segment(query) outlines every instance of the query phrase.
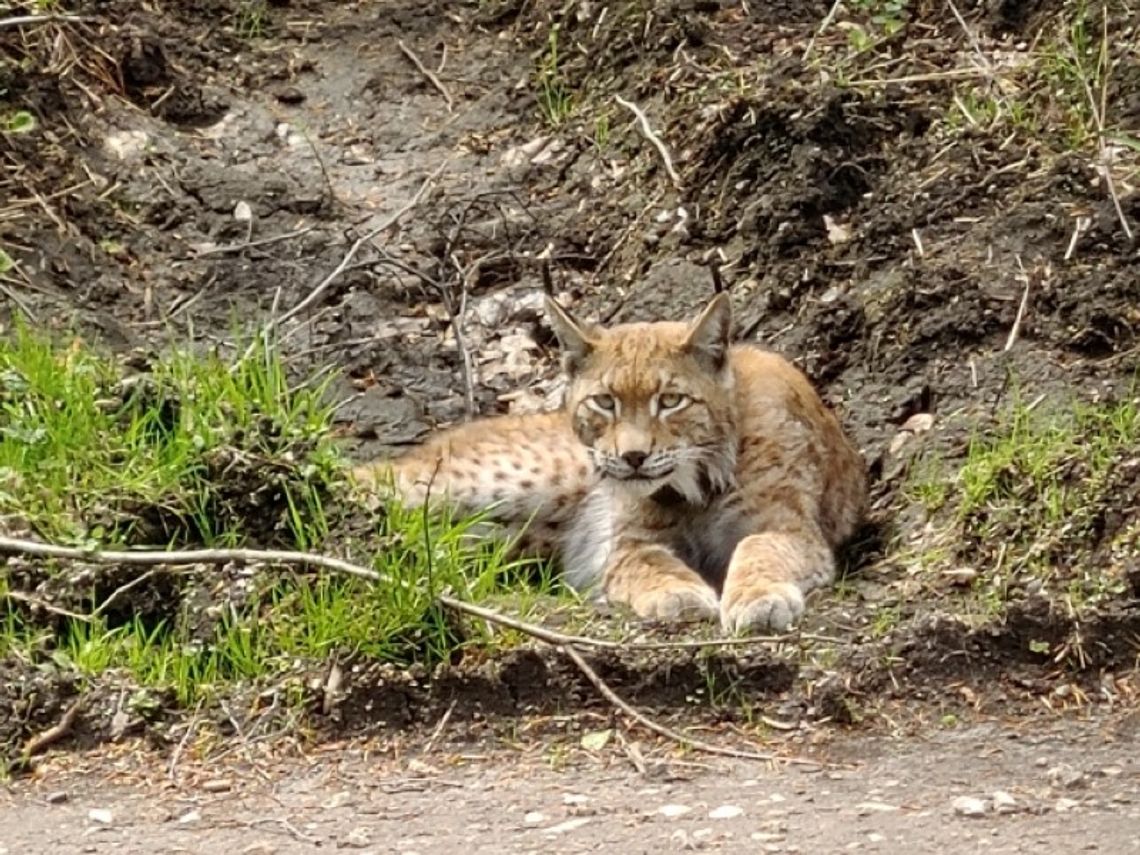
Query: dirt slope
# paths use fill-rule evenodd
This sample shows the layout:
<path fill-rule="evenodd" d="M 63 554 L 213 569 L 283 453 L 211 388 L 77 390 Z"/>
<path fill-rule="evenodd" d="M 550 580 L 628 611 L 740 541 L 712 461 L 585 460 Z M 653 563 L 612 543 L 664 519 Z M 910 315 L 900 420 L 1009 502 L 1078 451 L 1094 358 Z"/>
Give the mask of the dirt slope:
<path fill-rule="evenodd" d="M 1112 554 L 1107 541 L 1136 523 L 1139 470 L 1123 452 L 1093 511 L 1100 523 L 1066 543 L 1082 565 L 1120 573 L 1121 587 L 1077 618 L 1062 594 L 1043 597 L 1011 583 L 1010 605 L 988 621 L 952 582 L 920 576 L 907 550 L 932 523 L 903 488 L 915 462 L 936 451 L 960 462 L 974 430 L 992 426 L 1011 399 L 1109 398 L 1126 392 L 1139 364 L 1140 255 L 1119 224 L 1140 222 L 1140 196 L 1122 148 L 1118 213 L 1087 142 L 1067 148 L 1026 117 L 1009 127 L 983 121 L 988 100 L 958 83 L 979 80 L 973 41 L 942 3 L 915 2 L 900 31 L 861 17 L 875 50 L 852 51 L 851 26 L 821 28 L 831 3 L 732 3 L 598 4 L 333 2 L 268 3 L 255 23 L 238 0 L 197 0 L 160 9 L 123 1 L 78 6 L 91 20 L 3 34 L 5 55 L 51 59 L 51 71 L 8 77 L 9 100 L 36 113 L 45 135 L 4 134 L 0 240 L 21 266 L 7 313 L 26 311 L 59 329 L 76 323 L 120 352 L 149 349 L 188 329 L 204 348 L 226 342 L 230 328 L 286 315 L 284 344 L 292 371 L 338 366 L 341 427 L 357 454 L 396 447 L 464 414 L 540 405 L 556 391 L 550 335 L 535 311 L 544 255 L 560 297 L 584 314 L 608 319 L 677 316 L 709 297 L 714 259 L 733 297 L 742 336 L 789 354 L 817 381 L 864 449 L 877 477 L 875 524 L 841 593 L 819 597 L 808 628 L 841 641 L 816 657 L 785 647 L 741 666 L 751 698 L 781 721 L 839 722 L 906 731 L 974 716 L 1032 716 L 1044 710 L 1135 703 L 1136 554 Z M 431 726 L 457 696 L 456 720 L 480 733 L 483 716 L 557 715 L 567 702 L 590 706 L 588 683 L 547 658 L 523 673 L 550 694 L 520 695 L 512 664 L 426 681 L 365 672 L 348 691 L 347 713 L 321 733 L 370 731 L 377 699 L 399 708 L 403 725 Z M 970 852 L 984 829 L 999 847 L 1024 844 L 1026 829 L 1055 842 L 1082 837 L 1064 815 L 995 817 L 973 825 L 947 818 L 948 793 L 979 768 L 949 741 L 888 758 L 866 747 L 872 773 L 922 795 L 913 821 Z M 1013 67 L 994 104 L 1034 104 L 1042 123 L 1060 109 L 1019 64 L 1054 34 L 1064 3 L 991 4 L 968 21 L 990 59 Z M 891 814 L 852 824 L 847 814 L 866 780 L 838 780 L 827 796 L 785 788 L 799 811 L 834 810 L 835 824 L 804 824 L 775 843 L 837 851 L 871 830 L 903 834 Z M 631 697 L 672 716 L 705 672 L 689 661 L 611 664 L 606 676 Z M 407 793 L 407 835 L 436 833 L 431 805 L 465 804 L 451 835 L 500 801 L 478 778 L 463 780 L 465 800 L 425 783 L 429 808 Z M 1140 62 L 1125 50 L 1107 90 L 1116 126 L 1134 131 L 1140 121 Z M 67 812 L 60 839 L 83 833 L 87 793 L 72 807 L 18 807 L 28 838 Z M 976 792 L 1038 785 L 1033 752 L 1016 748 Z M 640 827 L 639 784 L 616 784 L 589 770 L 617 801 L 605 835 Z M 997 539 L 962 539 L 953 558 L 986 571 L 1001 562 Z M 697 778 L 709 804 L 736 798 L 724 781 L 759 774 L 718 766 Z M 56 721 L 72 689 L 55 687 L 58 696 L 25 716 L 20 736 Z M 670 153 L 677 180 L 615 94 L 640 106 Z M 1097 795 L 1105 847 L 1134 817 Z M 705 826 L 655 823 L 654 849 Z M 1136 26 L 1112 6 L 1113 43 L 1128 46 Z M 118 687 L 86 724 L 105 737 Z M 934 427 L 889 450 L 917 414 Z M 734 838 L 714 838 L 730 850 L 756 828 L 729 821 Z M 392 851 L 447 851 L 439 836 Z M 1077 761 L 1063 744 L 1049 746 L 1049 763 Z M 603 842 L 599 824 L 583 826 L 583 848 Z M 239 843 L 236 831 L 213 829 L 217 848 Z M 1122 764 L 1120 745 L 1103 748 L 1105 766 Z M 546 811 L 515 783 L 510 797 Z M 10 662 L 11 686 L 32 679 Z M 518 851 L 543 844 L 520 830 Z M 955 97 L 975 121 L 953 120 Z M 330 815 L 342 833 L 352 808 Z"/>

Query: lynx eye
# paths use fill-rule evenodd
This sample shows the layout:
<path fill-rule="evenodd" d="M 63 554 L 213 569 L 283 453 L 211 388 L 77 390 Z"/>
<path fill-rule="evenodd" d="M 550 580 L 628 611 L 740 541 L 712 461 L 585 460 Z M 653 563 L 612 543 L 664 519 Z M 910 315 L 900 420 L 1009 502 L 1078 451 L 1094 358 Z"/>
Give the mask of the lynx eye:
<path fill-rule="evenodd" d="M 687 403 L 688 399 L 684 394 L 668 392 L 659 395 L 657 401 L 660 410 L 665 411 L 675 410 Z"/>
<path fill-rule="evenodd" d="M 594 395 L 587 399 L 587 403 L 594 409 L 602 413 L 610 414 L 616 411 L 616 400 L 613 395 L 603 393 Z"/>

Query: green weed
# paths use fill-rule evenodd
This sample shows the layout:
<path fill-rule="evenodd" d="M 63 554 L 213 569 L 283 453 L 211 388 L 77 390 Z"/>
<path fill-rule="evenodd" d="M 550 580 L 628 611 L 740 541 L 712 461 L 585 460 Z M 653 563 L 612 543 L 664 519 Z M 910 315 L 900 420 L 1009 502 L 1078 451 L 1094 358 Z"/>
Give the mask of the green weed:
<path fill-rule="evenodd" d="M 545 51 L 540 58 L 536 75 L 538 90 L 537 98 L 542 117 L 551 127 L 558 128 L 570 117 L 574 107 L 572 94 L 560 67 L 559 42 L 559 27 L 555 24 L 550 30 Z"/>
<path fill-rule="evenodd" d="M 94 546 L 138 543 L 158 531 L 173 545 L 243 545 L 269 539 L 302 551 L 326 547 L 336 506 L 351 503 L 331 429 L 324 379 L 291 384 L 275 348 L 263 337 L 233 358 L 175 350 L 156 359 L 145 374 L 134 375 L 75 340 L 58 342 L 18 325 L 0 343 L 0 514 L 23 520 L 46 539 Z M 46 626 L 33 623 L 27 595 L 11 589 L 9 576 L 0 574 L 0 652 L 94 677 L 112 672 L 128 675 L 138 686 L 171 692 L 183 706 L 209 700 L 236 683 L 279 678 L 334 657 L 360 657 L 402 664 L 442 662 L 467 645 L 491 642 L 487 624 L 464 622 L 437 606 L 440 593 L 477 601 L 520 591 L 515 607 L 523 611 L 556 592 L 546 568 L 508 555 L 510 543 L 485 537 L 484 519 L 458 519 L 392 504 L 362 530 L 363 516 L 338 537 L 337 547 L 381 574 L 381 583 L 323 573 L 258 570 L 204 613 L 193 596 L 144 613 L 65 618 Z M 99 594 L 77 591 L 78 600 L 97 606 Z M 205 590 L 222 590 L 207 578 Z"/>
<path fill-rule="evenodd" d="M 235 31 L 240 38 L 250 40 L 262 37 L 265 32 L 266 22 L 268 15 L 267 0 L 242 0 L 237 11 L 235 25 Z"/>
<path fill-rule="evenodd" d="M 77 340 L 64 347 L 19 325 L 0 344 L 0 512 L 21 518 L 46 538 L 66 542 L 182 541 L 210 545 L 238 542 L 256 505 L 261 513 L 257 528 L 288 544 L 306 548 L 322 540 L 327 528 L 322 499 L 339 476 L 338 455 L 329 435 L 331 408 L 324 401 L 324 382 L 290 388 L 280 359 L 270 346 L 253 348 L 248 356 L 230 362 L 217 355 L 197 356 L 179 350 L 159 358 L 146 374 L 127 376 L 117 364 L 94 353 Z"/>
<path fill-rule="evenodd" d="M 1114 549 L 1129 538 L 1131 530 L 1105 531 L 1106 514 L 1112 509 L 1121 485 L 1115 479 L 1127 477 L 1128 463 L 1140 445 L 1140 405 L 1133 396 L 1107 403 L 1075 403 L 1034 408 L 1017 402 L 997 426 L 974 435 L 957 470 L 947 461 L 935 458 L 918 463 L 903 493 L 923 505 L 929 517 L 946 530 L 931 536 L 931 555 L 916 557 L 915 564 L 926 572 L 939 572 L 963 562 L 980 572 L 970 591 L 984 617 L 1002 611 L 1011 577 L 1028 575 L 1052 585 L 1077 606 L 1092 603 L 1121 589 L 1121 581 L 1104 567 L 1105 558 L 1092 559 L 1095 550 Z"/>

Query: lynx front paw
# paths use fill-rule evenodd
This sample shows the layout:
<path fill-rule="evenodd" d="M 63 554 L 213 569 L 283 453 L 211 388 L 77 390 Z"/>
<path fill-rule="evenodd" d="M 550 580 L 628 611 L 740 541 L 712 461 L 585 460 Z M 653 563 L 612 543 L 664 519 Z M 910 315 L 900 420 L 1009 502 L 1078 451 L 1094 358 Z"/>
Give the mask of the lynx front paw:
<path fill-rule="evenodd" d="M 784 632 L 805 612 L 804 595 L 798 586 L 792 583 L 780 582 L 778 583 L 757 584 L 735 589 L 726 589 L 720 608 L 722 628 L 729 634 L 742 634 L 751 630 Z"/>
<path fill-rule="evenodd" d="M 691 621 L 715 618 L 718 612 L 717 594 L 700 580 L 691 581 L 670 579 L 659 582 L 630 596 L 628 604 L 639 617 L 650 620 L 673 621 Z"/>

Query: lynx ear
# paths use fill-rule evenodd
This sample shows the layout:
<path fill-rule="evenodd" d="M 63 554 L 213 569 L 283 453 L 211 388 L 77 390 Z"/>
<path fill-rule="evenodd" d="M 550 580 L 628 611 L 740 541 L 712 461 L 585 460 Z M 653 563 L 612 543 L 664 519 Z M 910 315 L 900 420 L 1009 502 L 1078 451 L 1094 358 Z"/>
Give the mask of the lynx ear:
<path fill-rule="evenodd" d="M 686 350 L 692 354 L 703 367 L 712 372 L 718 372 L 724 367 L 731 340 L 732 323 L 731 304 L 727 295 L 722 293 L 715 296 L 701 314 L 692 324 L 684 346 Z"/>
<path fill-rule="evenodd" d="M 547 318 L 562 347 L 565 370 L 570 374 L 576 374 L 595 347 L 594 342 L 585 330 L 556 302 L 547 295 L 544 302 Z"/>

